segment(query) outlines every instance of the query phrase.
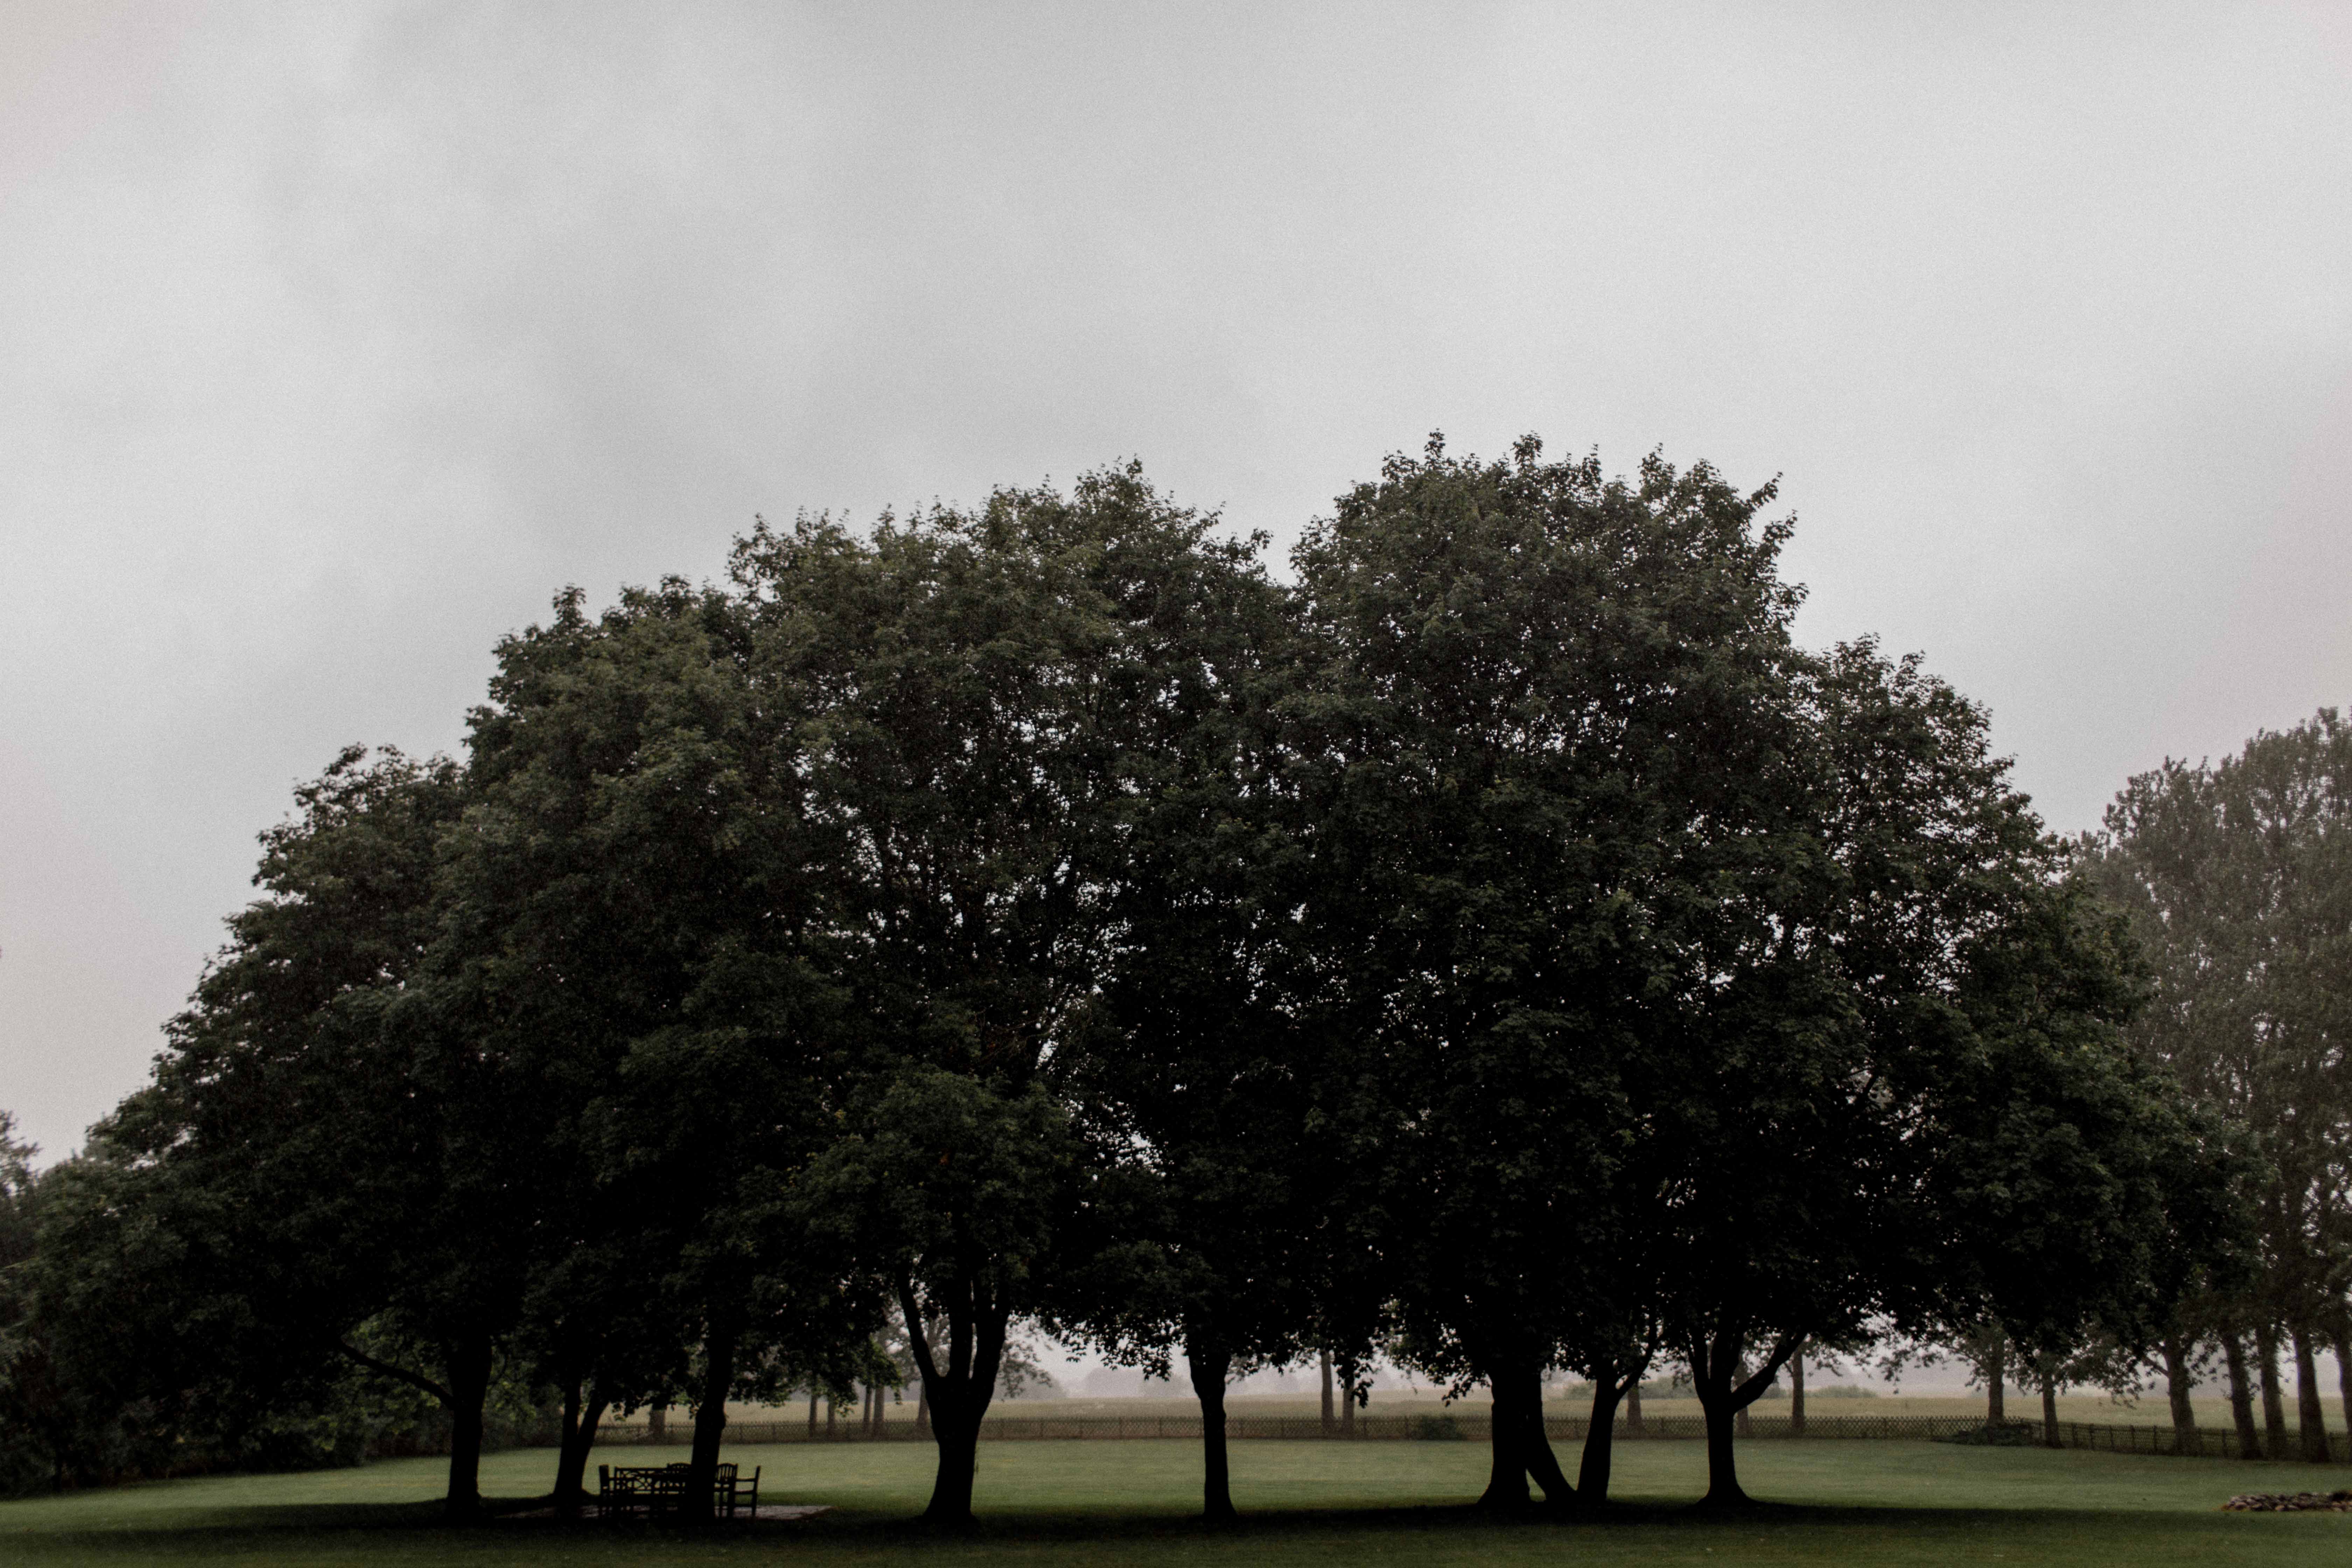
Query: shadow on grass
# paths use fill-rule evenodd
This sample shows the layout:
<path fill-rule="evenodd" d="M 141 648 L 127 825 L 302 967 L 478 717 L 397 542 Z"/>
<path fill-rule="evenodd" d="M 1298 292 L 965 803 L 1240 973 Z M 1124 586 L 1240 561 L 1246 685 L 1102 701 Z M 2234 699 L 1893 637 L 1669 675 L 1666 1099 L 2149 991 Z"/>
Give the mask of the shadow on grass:
<path fill-rule="evenodd" d="M 698 1558 L 700 1548 L 777 1547 L 848 1561 L 1013 1561 L 1047 1551 L 1079 1562 L 1207 1558 L 1305 1563 L 1377 1542 L 1392 1556 L 1455 1560 L 1465 1546 L 1502 1560 L 1546 1556 L 1570 1542 L 1597 1561 L 1701 1559 L 1699 1552 L 1824 1562 L 1876 1557 L 1874 1549 L 1899 1540 L 1915 1552 L 1940 1542 L 1959 1552 L 1998 1537 L 2050 1552 L 2049 1562 L 2078 1560 L 2068 1543 L 2098 1542 L 2100 1562 L 2135 1538 L 2165 1539 L 2167 1561 L 2190 1544 L 2283 1545 L 2274 1531 L 2245 1529 L 2248 1521 L 2324 1520 L 2341 1528 L 2337 1516 L 1914 1507 L 1756 1503 L 1735 1509 L 1648 1502 L 1612 1503 L 1597 1510 L 1496 1513 L 1467 1504 L 1261 1510 L 1217 1526 L 1187 1513 L 1073 1509 L 986 1512 L 963 1530 L 942 1531 L 905 1514 L 839 1507 L 812 1518 L 688 1527 L 644 1521 L 510 1517 L 545 1500 L 501 1500 L 484 1521 L 468 1526 L 445 1521 L 438 1502 L 282 1504 L 190 1510 L 167 1524 L 21 1532 L 13 1544 L 77 1560 L 162 1561 L 245 1552 L 302 1561 L 295 1542 L 305 1535 L 341 1562 L 366 1537 L 365 1554 L 396 1561 L 492 1556 L 501 1562 L 642 1559 L 648 1548 Z"/>

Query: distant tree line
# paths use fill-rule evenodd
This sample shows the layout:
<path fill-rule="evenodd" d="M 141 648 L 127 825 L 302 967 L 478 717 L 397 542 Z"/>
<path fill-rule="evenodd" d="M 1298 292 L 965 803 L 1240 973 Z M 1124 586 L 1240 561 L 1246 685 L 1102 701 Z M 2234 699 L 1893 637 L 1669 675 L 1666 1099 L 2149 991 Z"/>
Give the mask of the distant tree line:
<path fill-rule="evenodd" d="M 1868 642 L 1801 648 L 1770 498 L 1653 458 L 1623 480 L 1523 442 L 1503 461 L 1454 458 L 1433 438 L 1307 529 L 1279 582 L 1263 554 L 1122 468 L 854 530 L 820 516 L 740 539 L 723 586 L 667 580 L 593 615 L 578 591 L 500 647 L 461 761 L 352 749 L 304 787 L 153 1074 L 68 1161 L 37 1176 L 13 1152 L 0 1222 L 0 1428 L 26 1474 L 68 1482 L 222 1457 L 331 1459 L 388 1404 L 447 1424 L 451 1511 L 474 1511 L 484 1431 L 536 1398 L 561 1402 L 558 1498 L 575 1502 L 600 1420 L 675 1402 L 691 1410 L 695 1469 L 717 1464 L 729 1400 L 874 1384 L 877 1356 L 903 1358 L 939 1449 L 931 1519 L 969 1517 L 980 1429 L 1022 1322 L 1150 1372 L 1182 1370 L 1203 1408 L 1205 1510 L 1229 1516 L 1222 1401 L 1238 1372 L 1329 1356 L 1349 1398 L 1376 1353 L 1493 1402 L 1491 1506 L 1595 1506 L 1609 1493 L 1611 1415 L 1658 1367 L 1679 1367 L 1706 1413 L 1712 1501 L 1738 1502 L 1735 1421 L 1802 1352 L 1995 1324 L 2011 1354 L 2058 1363 L 2102 1345 L 2174 1360 L 2284 1331 L 2300 1351 L 2344 1330 L 2344 1122 L 2338 1091 L 2347 879 L 2325 856 L 2286 869 L 2287 805 L 2229 768 L 2136 780 L 2100 840 L 2070 846 L 2042 829 L 1965 697 Z M 1543 1386 L 1556 1371 L 1590 1380 L 1594 1422 L 1572 1482 L 1542 1434 Z M 2242 787 L 2281 826 L 2229 849 Z"/>

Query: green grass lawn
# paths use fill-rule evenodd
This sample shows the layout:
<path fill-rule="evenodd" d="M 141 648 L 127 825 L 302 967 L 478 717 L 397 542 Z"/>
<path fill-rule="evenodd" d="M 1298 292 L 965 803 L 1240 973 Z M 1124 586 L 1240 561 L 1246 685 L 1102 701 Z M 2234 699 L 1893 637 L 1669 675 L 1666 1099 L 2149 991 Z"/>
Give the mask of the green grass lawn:
<path fill-rule="evenodd" d="M 2328 1489 L 2352 1482 L 2345 1469 L 1905 1443 L 1755 1443 L 1742 1451 L 1742 1479 L 1767 1506 L 1728 1520 L 1685 1511 L 1704 1487 L 1704 1454 L 1696 1442 L 1621 1445 L 1616 1493 L 1626 1506 L 1593 1522 L 1492 1521 L 1467 1507 L 1484 1482 L 1485 1449 L 1471 1443 L 1245 1443 L 1234 1445 L 1234 1491 L 1245 1522 L 1221 1532 L 1196 1524 L 1198 1450 L 1191 1443 L 1007 1442 L 982 1447 L 978 1530 L 967 1537 L 934 1541 L 909 1521 L 928 1493 L 930 1453 L 918 1445 L 747 1447 L 728 1457 L 764 1467 L 763 1499 L 833 1505 L 835 1512 L 801 1523 L 686 1534 L 641 1526 L 559 1525 L 510 1520 L 459 1531 L 435 1523 L 440 1462 L 391 1461 L 356 1470 L 291 1476 L 211 1478 L 0 1504 L 0 1563 L 14 1568 L 165 1562 L 240 1564 L 792 1563 L 815 1564 L 1189 1564 L 1721 1563 L 1954 1563 L 2352 1565 L 2352 1515 L 2235 1515 L 2216 1510 L 2233 1491 Z M 497 1498 L 525 1499 L 548 1486 L 552 1454 L 521 1450 L 486 1460 L 485 1489 Z"/>

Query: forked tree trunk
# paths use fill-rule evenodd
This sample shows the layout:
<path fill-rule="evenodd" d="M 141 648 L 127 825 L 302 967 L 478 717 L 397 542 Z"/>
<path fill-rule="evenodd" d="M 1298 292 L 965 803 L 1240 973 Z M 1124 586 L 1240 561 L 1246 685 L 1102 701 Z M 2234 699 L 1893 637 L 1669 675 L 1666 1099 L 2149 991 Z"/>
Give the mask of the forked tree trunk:
<path fill-rule="evenodd" d="M 2278 1373 L 2278 1334 L 2274 1324 L 2258 1324 L 2255 1334 L 2259 1365 L 2257 1369 L 2262 1389 L 2266 1452 L 2273 1459 L 2284 1458 L 2290 1449 L 2286 1430 L 2282 1388 Z"/>
<path fill-rule="evenodd" d="M 2306 1462 L 2326 1464 L 2332 1459 L 2325 1422 L 2324 1405 L 2313 1348 L 2313 1336 L 2305 1330 L 2298 1327 L 2293 1334 L 2297 1374 L 2297 1397 L 2300 1457 Z"/>
<path fill-rule="evenodd" d="M 1212 1522 L 1226 1523 L 1238 1518 L 1231 1496 L 1224 1394 L 1232 1363 L 1232 1355 L 1212 1343 L 1188 1339 L 1187 1360 L 1191 1382 L 1201 1408 L 1203 1465 L 1203 1517 Z"/>
<path fill-rule="evenodd" d="M 2200 1456 L 2204 1452 L 2201 1434 L 2197 1424 L 2192 1402 L 2193 1384 L 2186 1347 L 2178 1334 L 2162 1341 L 2161 1349 L 2165 1362 L 2168 1400 L 2175 1439 L 2175 1454 L 2185 1456 Z"/>
<path fill-rule="evenodd" d="M 1541 1369 L 1528 1356 L 1508 1359 L 1490 1372 L 1490 1480 L 1480 1506 L 1506 1510 L 1523 1508 L 1529 1502 L 1527 1482 L 1531 1478 L 1543 1492 L 1546 1502 L 1554 1507 L 1573 1506 L 1578 1494 L 1568 1482 L 1550 1447 L 1542 1416 Z"/>
<path fill-rule="evenodd" d="M 1713 1508 L 1738 1507 L 1749 1501 L 1737 1477 L 1734 1434 L 1737 1415 L 1760 1395 L 1803 1338 L 1800 1335 L 1786 1336 L 1779 1342 L 1759 1368 L 1734 1381 L 1745 1366 L 1743 1346 L 1738 1335 L 1721 1331 L 1708 1339 L 1692 1339 L 1683 1346 L 1706 1422 L 1709 1488 L 1701 1504 Z"/>
<path fill-rule="evenodd" d="M 445 1500 L 445 1515 L 453 1520 L 471 1521 L 480 1516 L 479 1466 L 483 1436 L 484 1409 L 492 1364 L 492 1352 L 487 1337 L 457 1342 L 448 1352 L 449 1411 L 452 1426 L 447 1491 Z"/>
<path fill-rule="evenodd" d="M 565 1390 L 565 1403 L 554 1494 L 560 1511 L 575 1516 L 588 1499 L 584 1485 L 585 1468 L 594 1444 L 596 1430 L 609 1402 L 601 1393 L 583 1399 L 583 1380 L 576 1380 Z"/>
<path fill-rule="evenodd" d="M 924 1386 L 937 1456 L 934 1489 L 922 1518 L 935 1527 L 961 1528 L 971 1523 L 978 1435 L 1000 1373 L 1010 1311 L 975 1289 L 962 1299 L 945 1301 L 949 1335 L 944 1362 L 934 1352 L 909 1279 L 898 1282 L 899 1303 L 908 1328 L 909 1346 Z"/>
<path fill-rule="evenodd" d="M 714 1325 L 706 1335 L 704 1379 L 695 1405 L 693 1444 L 678 1514 L 684 1522 L 707 1522 L 713 1518 L 717 1470 L 726 1421 L 726 1400 L 733 1383 L 736 1345 L 735 1328 L 730 1321 Z"/>
<path fill-rule="evenodd" d="M 2262 1460 L 2265 1454 L 2254 1414 L 2254 1395 L 2242 1333 L 2233 1328 L 2223 1331 L 2222 1340 L 2233 1423 L 2238 1442 L 2238 1458 L 2249 1460 Z"/>

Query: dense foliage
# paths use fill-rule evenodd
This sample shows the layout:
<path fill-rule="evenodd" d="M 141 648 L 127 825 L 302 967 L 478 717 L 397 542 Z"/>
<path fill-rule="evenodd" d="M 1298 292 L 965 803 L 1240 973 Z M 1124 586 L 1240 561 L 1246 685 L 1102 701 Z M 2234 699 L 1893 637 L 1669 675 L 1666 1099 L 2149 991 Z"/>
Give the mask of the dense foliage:
<path fill-rule="evenodd" d="M 940 1454 L 931 1518 L 969 1517 L 980 1424 L 1029 1322 L 1160 1373 L 1181 1357 L 1205 1415 L 1204 1508 L 1227 1516 L 1222 1401 L 1237 1371 L 1329 1355 L 1346 1383 L 1378 1352 L 1494 1399 L 1492 1505 L 1605 1500 L 1610 1413 L 1660 1363 L 1682 1365 L 1708 1414 L 1715 1501 L 1738 1502 L 1733 1421 L 1802 1350 L 1995 1321 L 2035 1355 L 2153 1345 L 2231 1280 L 2231 1193 L 2251 1179 L 2164 1050 L 2128 1047 L 2138 961 L 1989 750 L 1984 712 L 1907 659 L 1798 646 L 1769 497 L 1652 458 L 1631 480 L 1522 445 L 1502 462 L 1454 458 L 1433 438 L 1307 531 L 1284 584 L 1259 555 L 1125 468 L 853 531 L 820 517 L 741 539 L 727 585 L 633 590 L 598 616 L 568 591 L 549 623 L 508 639 L 462 761 L 345 752 L 265 838 L 259 888 L 141 1089 L 75 1159 L 38 1176 L 0 1126 L 0 1410 L 19 1482 L 284 1458 L 285 1433 L 346 1458 L 427 1411 L 446 1426 L 452 1511 L 477 1508 L 478 1454 L 521 1401 L 562 1431 L 556 1496 L 572 1504 L 603 1414 L 688 1404 L 698 1472 L 717 1464 L 727 1400 L 911 1379 Z M 2342 1308 L 2340 1144 L 2266 1141 L 2266 1279 L 2300 1335 Z M 1572 1484 L 1542 1435 L 1542 1386 L 1557 1368 L 1593 1380 L 1597 1434 Z"/>

